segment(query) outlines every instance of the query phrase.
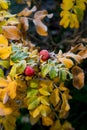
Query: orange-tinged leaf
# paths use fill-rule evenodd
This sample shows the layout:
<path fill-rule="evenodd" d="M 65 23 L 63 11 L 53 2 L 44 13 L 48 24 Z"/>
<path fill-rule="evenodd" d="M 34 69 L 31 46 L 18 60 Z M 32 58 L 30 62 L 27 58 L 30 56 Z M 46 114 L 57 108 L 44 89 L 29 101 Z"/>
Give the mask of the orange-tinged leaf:
<path fill-rule="evenodd" d="M 71 68 L 74 64 L 72 60 L 67 58 L 60 58 L 59 60 L 64 64 L 66 68 Z"/>
<path fill-rule="evenodd" d="M 34 21 L 33 19 L 34 25 L 35 23 L 37 33 L 42 36 L 47 36 L 48 35 L 47 30 L 47 26 L 44 24 L 43 24 L 41 20 L 37 19 L 35 19 Z"/>
<path fill-rule="evenodd" d="M 37 11 L 34 15 L 34 19 L 40 19 L 41 20 L 48 15 L 48 14 L 47 10 L 43 10 L 41 11 Z"/>
<path fill-rule="evenodd" d="M 20 16 L 29 16 L 34 12 L 36 11 L 36 6 L 33 7 L 33 8 L 29 10 L 28 8 L 24 8 L 21 12 L 16 15 Z"/>
<path fill-rule="evenodd" d="M 0 101 L 0 116 L 3 116 L 8 115 L 12 113 L 12 109 L 7 107 L 2 103 Z"/>
<path fill-rule="evenodd" d="M 0 79 L 0 87 L 2 88 L 7 87 L 8 83 L 5 79 L 1 78 Z"/>
<path fill-rule="evenodd" d="M 8 96 L 12 99 L 14 99 L 16 96 L 16 91 L 17 85 L 16 81 L 12 81 L 10 82 L 9 82 L 7 90 L 8 94 Z"/>
<path fill-rule="evenodd" d="M 74 53 L 76 53 L 78 51 L 84 50 L 85 48 L 85 46 L 84 45 L 80 43 L 80 44 L 75 45 L 77 46 L 71 47 L 70 51 Z"/>
<path fill-rule="evenodd" d="M 78 53 L 83 59 L 86 59 L 87 57 L 87 46 L 86 48 Z"/>
<path fill-rule="evenodd" d="M 26 17 L 22 17 L 20 18 L 21 28 L 23 32 L 27 31 L 29 27 L 28 18 Z"/>
<path fill-rule="evenodd" d="M 82 69 L 78 66 L 74 66 L 72 69 L 73 79 L 73 86 L 78 89 L 81 89 L 84 85 L 84 73 Z"/>
<path fill-rule="evenodd" d="M 0 34 L 0 46 L 8 46 L 8 41 L 4 35 Z"/>
<path fill-rule="evenodd" d="M 59 91 L 57 87 L 56 89 L 54 89 L 50 96 L 50 101 L 54 107 L 59 103 L 60 99 L 59 95 Z"/>
<path fill-rule="evenodd" d="M 10 56 L 11 52 L 11 46 L 8 46 L 4 47 L 0 47 L 0 58 L 2 59 L 6 59 Z"/>
<path fill-rule="evenodd" d="M 3 26 L 2 28 L 2 32 L 5 36 L 7 39 L 14 40 L 19 40 L 21 36 L 19 29 L 15 26 Z"/>
<path fill-rule="evenodd" d="M 42 117 L 42 124 L 45 126 L 51 126 L 53 124 L 53 120 L 49 117 Z"/>

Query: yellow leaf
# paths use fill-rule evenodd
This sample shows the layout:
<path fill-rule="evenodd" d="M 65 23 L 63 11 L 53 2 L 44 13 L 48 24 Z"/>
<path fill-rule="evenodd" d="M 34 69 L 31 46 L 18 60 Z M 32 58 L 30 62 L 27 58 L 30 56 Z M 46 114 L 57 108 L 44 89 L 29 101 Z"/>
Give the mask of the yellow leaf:
<path fill-rule="evenodd" d="M 3 116 L 8 115 L 12 113 L 12 109 L 8 107 L 7 108 L 4 104 L 3 106 L 3 103 L 0 102 L 0 116 Z"/>
<path fill-rule="evenodd" d="M 0 79 L 0 87 L 2 88 L 7 87 L 8 83 L 5 79 L 1 78 Z"/>
<path fill-rule="evenodd" d="M 42 116 L 46 117 L 51 111 L 51 108 L 48 106 L 41 104 L 40 107 L 40 111 Z"/>
<path fill-rule="evenodd" d="M 44 87 L 39 89 L 40 94 L 46 96 L 50 95 L 50 93 L 48 91 L 47 87 Z"/>
<path fill-rule="evenodd" d="M 30 112 L 30 114 L 31 114 L 33 118 L 37 118 L 40 114 L 40 106 L 37 107 L 37 108 Z"/>
<path fill-rule="evenodd" d="M 7 90 L 8 94 L 11 99 L 14 99 L 16 96 L 16 91 L 17 85 L 16 81 L 13 81 L 9 82 Z"/>
<path fill-rule="evenodd" d="M 45 96 L 41 96 L 40 99 L 41 103 L 45 105 L 49 105 L 48 106 L 50 105 L 49 100 L 49 98 Z"/>
<path fill-rule="evenodd" d="M 71 68 L 74 64 L 72 60 L 67 58 L 60 58 L 59 60 L 64 64 L 66 68 Z"/>
<path fill-rule="evenodd" d="M 1 2 L 0 0 L 0 5 L 2 9 L 7 10 L 8 9 L 8 5 L 7 1 L 3 0 Z"/>
<path fill-rule="evenodd" d="M 49 117 L 42 117 L 42 124 L 45 126 L 51 126 L 53 124 L 53 120 Z"/>
<path fill-rule="evenodd" d="M 82 69 L 78 66 L 74 66 L 72 69 L 73 79 L 73 86 L 78 89 L 81 89 L 84 85 L 84 73 Z"/>
<path fill-rule="evenodd" d="M 1 45 L 4 46 L 8 46 L 8 41 L 4 35 L 0 34 L 0 47 Z"/>
<path fill-rule="evenodd" d="M 74 130 L 74 129 L 71 124 L 67 121 L 66 120 L 62 126 L 63 129 L 66 130 Z"/>
<path fill-rule="evenodd" d="M 0 58 L 2 59 L 6 59 L 10 56 L 11 52 L 11 46 L 7 46 L 9 47 L 0 47 Z"/>
<path fill-rule="evenodd" d="M 74 3 L 74 0 L 66 0 L 68 1 L 64 0 L 63 1 L 62 5 L 61 3 L 61 8 L 65 10 L 69 10 L 73 7 Z"/>
<path fill-rule="evenodd" d="M 56 89 L 54 89 L 50 96 L 50 101 L 54 107 L 59 103 L 60 99 L 59 95 L 59 91 L 57 87 Z"/>

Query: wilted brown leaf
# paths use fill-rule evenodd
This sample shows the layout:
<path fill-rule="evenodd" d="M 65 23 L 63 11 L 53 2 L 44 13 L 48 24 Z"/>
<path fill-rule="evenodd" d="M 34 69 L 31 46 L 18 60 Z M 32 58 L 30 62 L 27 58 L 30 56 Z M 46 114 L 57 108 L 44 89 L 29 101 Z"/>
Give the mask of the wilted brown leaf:
<path fill-rule="evenodd" d="M 72 69 L 73 79 L 73 86 L 78 89 L 81 89 L 84 85 L 84 73 L 82 69 L 78 66 L 74 66 Z"/>
<path fill-rule="evenodd" d="M 3 26 L 2 28 L 2 32 L 5 36 L 7 39 L 14 40 L 19 40 L 21 35 L 20 34 L 20 33 L 19 29 L 15 26 Z"/>
<path fill-rule="evenodd" d="M 34 12 L 35 12 L 37 8 L 36 7 L 35 5 L 33 8 L 29 10 L 28 8 L 24 8 L 21 12 L 16 15 L 18 16 L 29 16 Z"/>
<path fill-rule="evenodd" d="M 53 124 L 53 120 L 49 117 L 42 117 L 42 124 L 45 126 L 51 126 Z"/>
<path fill-rule="evenodd" d="M 28 18 L 26 17 L 21 17 L 20 20 L 22 31 L 25 32 L 27 31 L 29 27 Z"/>
<path fill-rule="evenodd" d="M 47 26 L 44 24 L 43 23 L 41 20 L 43 20 L 47 15 L 48 18 L 52 18 L 53 14 L 47 14 L 49 13 L 45 10 L 41 10 L 43 11 L 37 11 L 34 15 L 34 20 L 33 21 L 36 27 L 36 30 L 39 35 L 43 36 L 47 36 L 48 35 L 47 30 Z"/>
<path fill-rule="evenodd" d="M 48 34 L 47 30 L 47 26 L 42 23 L 43 22 L 38 19 L 34 19 L 36 20 L 33 20 L 34 24 L 35 24 L 37 33 L 42 36 L 47 36 Z"/>
<path fill-rule="evenodd" d="M 85 46 L 84 45 L 80 43 L 81 44 L 76 45 L 75 47 L 71 47 L 71 50 L 70 51 L 74 53 L 81 50 L 85 49 Z"/>
<path fill-rule="evenodd" d="M 87 57 L 87 46 L 86 48 L 78 53 L 83 59 L 86 59 Z"/>

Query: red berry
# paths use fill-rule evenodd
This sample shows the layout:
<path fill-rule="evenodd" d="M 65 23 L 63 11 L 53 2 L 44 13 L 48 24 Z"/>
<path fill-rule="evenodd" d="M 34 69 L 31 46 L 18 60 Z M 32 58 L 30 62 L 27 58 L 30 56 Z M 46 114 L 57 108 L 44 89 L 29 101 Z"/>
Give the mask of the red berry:
<path fill-rule="evenodd" d="M 39 54 L 40 55 L 42 60 L 45 61 L 49 59 L 50 55 L 48 51 L 46 50 L 41 50 Z"/>
<path fill-rule="evenodd" d="M 33 76 L 34 74 L 34 70 L 31 66 L 27 66 L 24 71 L 24 74 L 27 76 Z"/>

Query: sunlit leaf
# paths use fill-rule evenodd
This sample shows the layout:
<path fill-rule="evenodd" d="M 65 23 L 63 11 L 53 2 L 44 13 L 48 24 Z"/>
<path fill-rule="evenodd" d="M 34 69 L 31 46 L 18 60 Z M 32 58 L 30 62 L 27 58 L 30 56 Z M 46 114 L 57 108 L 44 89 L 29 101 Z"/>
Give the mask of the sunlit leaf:
<path fill-rule="evenodd" d="M 23 32 L 27 31 L 29 29 L 29 25 L 28 18 L 24 17 L 22 18 L 20 18 L 21 28 Z"/>
<path fill-rule="evenodd" d="M 10 56 L 11 52 L 11 46 L 6 46 L 8 47 L 0 47 L 0 58 L 2 59 L 6 59 Z"/>
<path fill-rule="evenodd" d="M 59 60 L 64 64 L 66 68 L 71 68 L 74 64 L 72 60 L 67 58 L 60 58 Z"/>
<path fill-rule="evenodd" d="M 8 46 L 8 41 L 4 35 L 0 34 L 0 46 Z"/>
<path fill-rule="evenodd" d="M 7 90 L 8 94 L 8 96 L 12 99 L 14 99 L 16 97 L 16 93 L 17 83 L 16 81 L 12 81 L 10 82 L 9 82 Z"/>
<path fill-rule="evenodd" d="M 42 104 L 40 106 L 40 111 L 42 116 L 46 117 L 51 111 L 50 107 Z"/>
<path fill-rule="evenodd" d="M 53 79 L 58 76 L 58 72 L 55 67 L 51 67 L 49 74 L 50 78 Z"/>

